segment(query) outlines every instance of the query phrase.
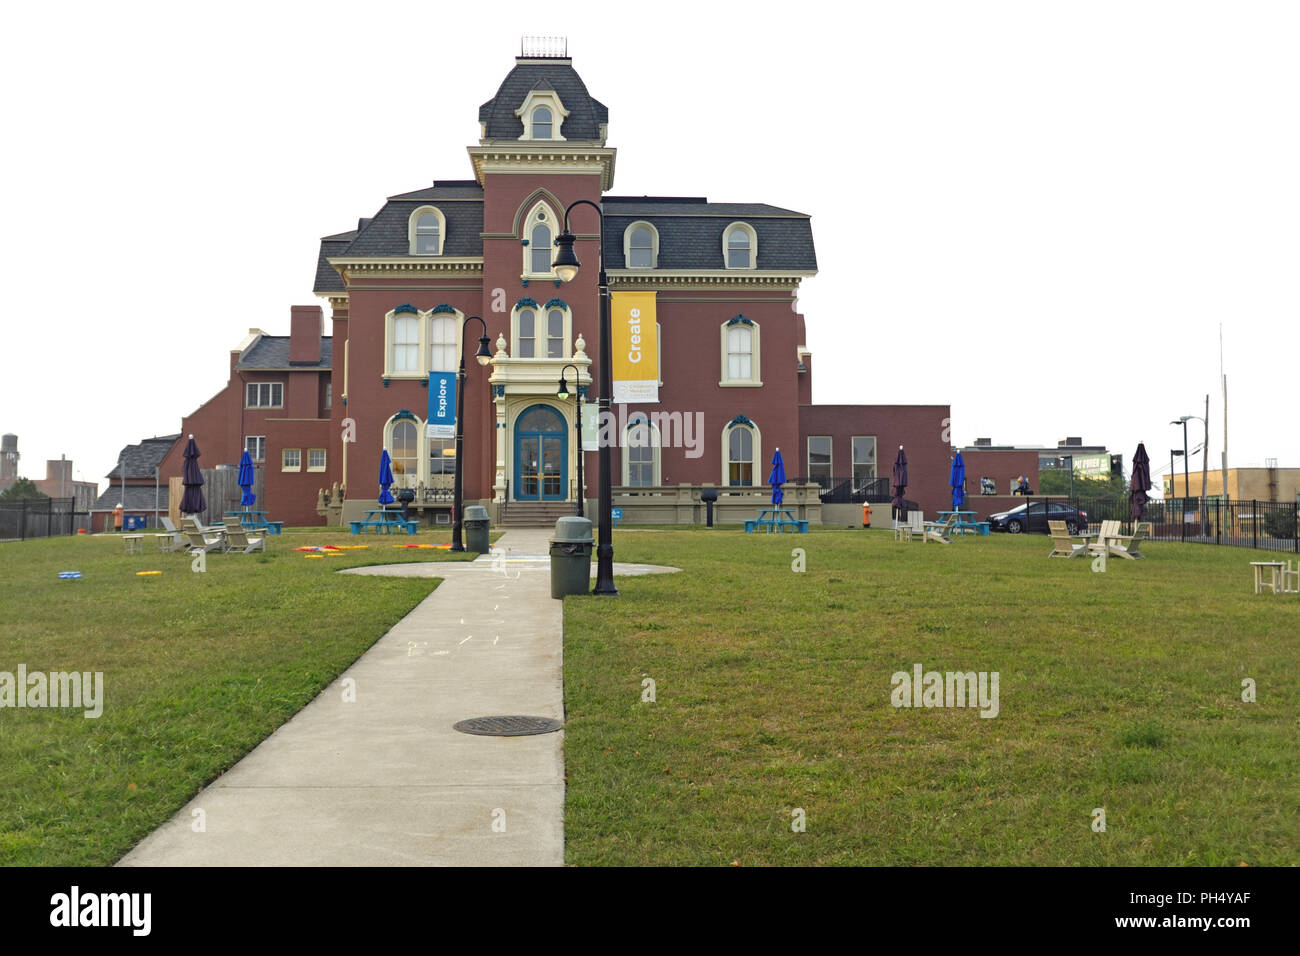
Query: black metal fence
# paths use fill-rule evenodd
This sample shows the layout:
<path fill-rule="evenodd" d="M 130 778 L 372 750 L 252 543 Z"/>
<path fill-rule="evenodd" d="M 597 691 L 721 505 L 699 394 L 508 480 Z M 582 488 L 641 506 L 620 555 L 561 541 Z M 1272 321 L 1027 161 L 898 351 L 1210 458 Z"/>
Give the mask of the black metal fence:
<path fill-rule="evenodd" d="M 77 511 L 74 498 L 45 498 L 41 499 L 22 499 L 15 501 L 0 501 L 0 540 L 14 540 L 74 534 L 83 529 L 90 531 L 90 515 L 88 511 Z"/>
<path fill-rule="evenodd" d="M 804 484 L 815 483 L 821 487 L 821 501 L 825 504 L 860 504 L 866 502 L 877 503 L 890 501 L 892 497 L 889 477 L 856 478 L 846 477 L 815 476 L 794 478 L 795 483 Z"/>
<path fill-rule="evenodd" d="M 1145 519 L 1151 526 L 1150 538 L 1157 540 L 1229 545 L 1300 553 L 1300 526 L 1297 503 L 1287 502 L 1206 500 L 1204 509 L 1200 498 L 1190 497 L 1150 501 Z M 1103 520 L 1121 520 L 1126 533 L 1132 533 L 1133 524 L 1128 500 L 1076 498 L 1070 502 L 1087 513 L 1090 526 L 1094 528 Z"/>

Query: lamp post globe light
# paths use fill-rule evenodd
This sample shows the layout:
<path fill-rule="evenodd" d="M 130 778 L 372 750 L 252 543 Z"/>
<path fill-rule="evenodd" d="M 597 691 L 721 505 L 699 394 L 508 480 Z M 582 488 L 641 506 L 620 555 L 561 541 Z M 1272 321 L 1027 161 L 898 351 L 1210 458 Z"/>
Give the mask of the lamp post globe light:
<path fill-rule="evenodd" d="M 600 441 L 598 453 L 598 478 L 599 486 L 596 584 L 592 593 L 599 595 L 615 595 L 619 594 L 613 579 L 611 452 L 608 441 Z M 612 391 L 612 356 L 610 306 L 608 282 L 603 262 L 603 240 L 598 239 L 597 245 L 599 258 L 598 285 L 600 311 L 598 423 L 608 421 Z M 592 206 L 601 220 L 598 235 L 603 236 L 603 211 L 597 203 L 582 199 L 571 204 L 565 209 L 562 234 L 555 240 L 558 251 L 552 267 L 562 282 L 570 282 L 578 275 L 580 264 L 574 252 L 575 238 L 568 227 L 571 210 L 580 205 Z"/>
<path fill-rule="evenodd" d="M 476 353 L 476 360 L 480 366 L 487 366 L 491 360 L 490 345 L 485 323 L 480 316 L 468 316 L 463 323 L 457 386 L 456 438 L 453 507 L 453 534 L 450 551 L 463 553 L 462 532 L 463 525 L 462 508 L 463 476 L 464 400 L 466 376 L 466 369 L 464 353 L 464 332 L 471 321 L 477 321 L 483 327 L 483 334 L 479 340 L 479 347 Z"/>
<path fill-rule="evenodd" d="M 557 392 L 557 397 L 561 400 L 568 400 L 568 387 L 564 373 L 570 368 L 574 369 L 575 375 L 575 392 L 577 447 L 577 481 L 578 485 L 577 506 L 577 513 L 579 517 L 585 516 L 584 500 L 585 496 L 585 488 L 583 474 L 583 463 L 584 451 L 582 443 L 582 398 L 578 384 L 580 372 L 576 365 L 568 364 L 562 368 L 562 373 Z"/>

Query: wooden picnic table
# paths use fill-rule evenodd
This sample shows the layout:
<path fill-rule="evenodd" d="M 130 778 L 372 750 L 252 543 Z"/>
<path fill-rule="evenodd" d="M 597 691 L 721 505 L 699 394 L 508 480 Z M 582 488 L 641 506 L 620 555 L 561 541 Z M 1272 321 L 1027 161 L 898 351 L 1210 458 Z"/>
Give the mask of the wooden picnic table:
<path fill-rule="evenodd" d="M 989 522 L 979 522 L 975 520 L 977 512 L 965 510 L 950 510 L 948 511 L 938 511 L 939 521 L 933 524 L 943 525 L 950 516 L 956 516 L 957 520 L 953 527 L 951 532 L 964 534 L 969 533 L 983 535 L 989 535 Z"/>
<path fill-rule="evenodd" d="M 245 529 L 262 530 L 269 534 L 274 535 L 282 533 L 283 522 L 269 520 L 266 516 L 266 512 L 258 510 L 239 511 L 226 511 L 223 516 L 227 520 L 233 519 L 238 521 Z"/>

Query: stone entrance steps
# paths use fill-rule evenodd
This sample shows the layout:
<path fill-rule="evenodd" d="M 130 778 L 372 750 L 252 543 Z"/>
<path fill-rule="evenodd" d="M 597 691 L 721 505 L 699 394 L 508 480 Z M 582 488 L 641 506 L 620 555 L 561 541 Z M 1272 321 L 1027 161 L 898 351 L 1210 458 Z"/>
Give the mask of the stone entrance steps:
<path fill-rule="evenodd" d="M 522 502 L 515 501 L 508 504 L 505 517 L 499 524 L 499 528 L 554 528 L 557 518 L 575 515 L 576 504 L 568 502 Z"/>

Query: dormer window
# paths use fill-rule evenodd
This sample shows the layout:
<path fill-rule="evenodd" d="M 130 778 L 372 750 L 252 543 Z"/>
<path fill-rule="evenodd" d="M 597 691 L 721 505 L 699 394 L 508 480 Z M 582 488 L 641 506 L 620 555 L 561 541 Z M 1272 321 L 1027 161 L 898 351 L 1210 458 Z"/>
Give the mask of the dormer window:
<path fill-rule="evenodd" d="M 417 209 L 411 214 L 408 227 L 409 254 L 415 256 L 442 255 L 446 229 L 445 218 L 441 210 L 431 206 L 425 206 Z"/>
<path fill-rule="evenodd" d="M 753 227 L 746 223 L 733 223 L 723 232 L 723 251 L 724 261 L 727 269 L 752 269 L 756 268 L 757 250 L 757 238 Z"/>
<path fill-rule="evenodd" d="M 637 222 L 628 226 L 625 231 L 624 242 L 625 263 L 627 268 L 653 268 L 657 267 L 658 241 L 658 233 L 654 226 L 647 222 Z"/>
<path fill-rule="evenodd" d="M 532 126 L 533 139 L 552 139 L 552 115 L 551 110 L 545 107 L 539 107 L 533 111 Z"/>
<path fill-rule="evenodd" d="M 529 91 L 522 105 L 515 112 L 524 128 L 521 140 L 539 140 L 556 142 L 565 140 L 562 134 L 563 123 L 570 113 L 562 104 L 556 91 L 552 89 L 534 89 Z"/>

